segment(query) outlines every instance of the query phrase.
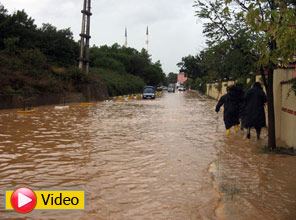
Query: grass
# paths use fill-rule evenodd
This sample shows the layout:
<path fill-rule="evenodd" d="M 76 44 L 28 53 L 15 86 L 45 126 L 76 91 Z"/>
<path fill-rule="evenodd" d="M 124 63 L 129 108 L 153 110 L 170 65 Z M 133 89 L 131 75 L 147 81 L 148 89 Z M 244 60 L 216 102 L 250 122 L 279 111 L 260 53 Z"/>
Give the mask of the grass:
<path fill-rule="evenodd" d="M 46 63 L 45 61 L 39 66 L 32 64 L 21 56 L 13 55 L 8 55 L 0 51 L 0 94 L 29 94 L 52 93 L 58 93 L 69 92 L 78 90 L 79 85 L 86 83 L 90 83 L 90 80 L 87 75 L 81 72 L 76 66 L 68 67 L 69 68 L 56 66 L 53 64 Z"/>

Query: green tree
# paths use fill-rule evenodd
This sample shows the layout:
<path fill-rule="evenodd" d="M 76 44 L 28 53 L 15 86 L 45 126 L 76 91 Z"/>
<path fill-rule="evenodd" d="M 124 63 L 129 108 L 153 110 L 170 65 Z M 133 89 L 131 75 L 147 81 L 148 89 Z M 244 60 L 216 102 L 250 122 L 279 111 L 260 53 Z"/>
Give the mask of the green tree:
<path fill-rule="evenodd" d="M 8 14 L 7 13 L 7 9 L 5 9 L 5 8 L 0 2 L 0 22 L 2 22 L 7 18 Z"/>
<path fill-rule="evenodd" d="M 229 79 L 230 77 L 229 73 L 229 69 L 226 69 L 227 62 L 231 62 L 227 60 L 227 56 L 228 46 L 227 42 L 222 42 L 221 44 L 214 46 L 208 48 L 203 51 L 201 51 L 200 56 L 200 68 L 204 74 L 203 76 L 207 75 L 210 80 L 223 80 L 224 78 Z"/>
<path fill-rule="evenodd" d="M 19 38 L 18 45 L 19 48 L 30 48 L 35 47 L 36 39 L 37 35 L 36 34 L 37 29 L 36 31 L 37 26 L 34 23 L 34 19 L 28 16 L 24 10 L 20 11 L 18 10 L 10 16 L 9 17 L 7 22 L 6 31 L 6 37 L 4 38 Z"/>
<path fill-rule="evenodd" d="M 0 34 L 0 49 L 3 49 L 4 47 L 4 43 L 3 41 L 6 37 L 6 32 L 8 17 L 7 11 L 1 3 L 0 4 L 0 31 L 1 29 Z"/>
<path fill-rule="evenodd" d="M 194 79 L 195 79 L 198 77 L 202 77 L 203 75 L 203 74 L 200 69 L 199 62 L 200 62 L 200 58 L 197 56 L 188 55 L 188 56 L 182 58 L 182 59 L 183 60 L 176 65 L 180 68 L 180 72 L 185 72 L 188 77 Z"/>
<path fill-rule="evenodd" d="M 122 47 L 118 44 L 114 44 L 109 47 L 105 45 L 105 46 L 98 47 L 94 46 L 90 48 L 90 66 L 93 67 L 102 67 L 102 68 L 115 70 L 117 72 L 124 72 L 142 78 L 147 85 L 157 86 L 158 85 L 165 81 L 165 75 L 163 72 L 161 65 L 159 61 L 153 63 L 150 58 L 150 56 L 144 49 L 140 52 L 133 48 Z"/>
<path fill-rule="evenodd" d="M 242 13 L 238 13 L 237 10 L 229 8 L 225 8 L 224 0 L 217 0 L 207 1 L 199 0 L 195 2 L 194 6 L 196 9 L 196 15 L 205 22 L 203 24 L 204 27 L 203 32 L 207 38 L 207 43 L 210 49 L 215 48 L 216 50 L 212 52 L 216 52 L 218 50 L 218 56 L 216 60 L 221 57 L 219 65 L 223 65 L 222 71 L 227 73 L 226 78 L 235 78 L 248 75 L 251 72 L 256 72 L 257 68 L 256 63 L 258 60 L 258 55 L 253 48 L 253 45 L 257 42 L 258 38 L 256 33 L 251 32 L 245 21 L 245 19 Z M 221 71 L 217 71 L 218 76 Z M 223 76 L 219 78 L 225 78 L 225 76 Z"/>
<path fill-rule="evenodd" d="M 47 58 L 49 61 L 63 65 L 69 65 L 76 64 L 77 57 L 79 53 L 79 45 L 74 41 L 72 33 L 69 28 L 60 30 L 57 30 L 57 28 L 49 24 L 43 24 L 42 28 L 38 28 L 34 23 L 34 19 L 28 16 L 24 10 L 19 10 L 10 15 L 7 14 L 7 10 L 0 3 L 0 49 L 5 49 L 9 53 L 18 53 L 25 49 L 39 48 L 42 53 L 47 56 Z"/>
<path fill-rule="evenodd" d="M 99 57 L 101 58 L 97 58 L 94 62 L 94 66 L 97 67 L 101 68 L 110 69 L 122 74 L 122 73 L 126 73 L 124 64 L 113 58 L 109 57 Z"/>
<path fill-rule="evenodd" d="M 79 45 L 73 39 L 73 34 L 69 28 L 60 30 L 50 24 L 43 24 L 39 31 L 39 35 L 37 43 L 37 47 L 47 56 L 50 61 L 58 63 L 62 65 L 72 65 L 77 63 L 76 59 L 79 53 Z"/>
<path fill-rule="evenodd" d="M 177 78 L 178 74 L 176 73 L 170 72 L 167 77 L 167 82 L 170 83 L 176 83 L 177 82 Z"/>
<path fill-rule="evenodd" d="M 157 63 L 151 65 L 145 69 L 145 77 L 148 83 L 146 84 L 150 85 L 157 86 L 165 83 L 165 74 L 164 74 L 159 61 L 155 62 Z"/>

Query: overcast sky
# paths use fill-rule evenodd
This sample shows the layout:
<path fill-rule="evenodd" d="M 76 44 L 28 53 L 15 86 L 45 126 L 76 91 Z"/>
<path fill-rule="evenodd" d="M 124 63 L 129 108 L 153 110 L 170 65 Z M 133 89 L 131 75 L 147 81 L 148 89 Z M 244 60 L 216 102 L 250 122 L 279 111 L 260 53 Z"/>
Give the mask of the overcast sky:
<path fill-rule="evenodd" d="M 90 44 L 99 46 L 106 45 L 110 46 L 115 43 L 123 45 L 125 39 L 124 37 L 125 27 L 127 27 L 128 35 L 128 46 L 140 50 L 145 47 L 146 33 L 146 27 L 149 26 L 149 53 L 152 57 L 153 62 L 160 61 L 166 74 L 170 72 L 178 72 L 179 68 L 175 65 L 182 60 L 181 58 L 190 54 L 194 55 L 205 48 L 205 39 L 202 34 L 202 25 L 194 15 L 193 0 L 92 0 L 91 32 L 91 36 Z M 81 21 L 82 17 L 81 12 L 83 5 L 83 0 L 0 0 L 6 9 L 11 13 L 15 11 L 24 9 L 29 16 L 35 19 L 35 24 L 39 27 L 44 23 L 49 23 L 55 26 L 59 29 L 70 28 L 74 35 L 75 40 L 79 40 L 79 34 L 81 31 Z"/>

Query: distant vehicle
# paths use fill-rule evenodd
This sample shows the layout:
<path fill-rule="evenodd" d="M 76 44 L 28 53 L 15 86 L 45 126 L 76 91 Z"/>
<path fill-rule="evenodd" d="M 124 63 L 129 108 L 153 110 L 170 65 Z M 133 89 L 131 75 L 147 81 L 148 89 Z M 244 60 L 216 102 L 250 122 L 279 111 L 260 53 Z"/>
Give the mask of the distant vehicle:
<path fill-rule="evenodd" d="M 167 86 L 163 86 L 162 89 L 164 90 L 168 90 L 168 87 Z"/>
<path fill-rule="evenodd" d="M 142 95 L 143 99 L 155 99 L 156 95 L 156 91 L 154 87 L 152 86 L 145 86 L 143 89 L 143 93 Z"/>
<path fill-rule="evenodd" d="M 159 86 L 158 88 L 157 86 L 157 91 L 162 91 L 163 90 L 163 86 Z"/>
<path fill-rule="evenodd" d="M 182 85 L 180 85 L 178 89 L 178 91 L 185 91 L 186 90 L 184 86 Z"/>
<path fill-rule="evenodd" d="M 175 84 L 172 83 L 168 85 L 168 92 L 175 92 Z"/>
<path fill-rule="evenodd" d="M 168 90 L 168 92 L 175 92 L 175 88 L 171 87 L 169 87 Z"/>

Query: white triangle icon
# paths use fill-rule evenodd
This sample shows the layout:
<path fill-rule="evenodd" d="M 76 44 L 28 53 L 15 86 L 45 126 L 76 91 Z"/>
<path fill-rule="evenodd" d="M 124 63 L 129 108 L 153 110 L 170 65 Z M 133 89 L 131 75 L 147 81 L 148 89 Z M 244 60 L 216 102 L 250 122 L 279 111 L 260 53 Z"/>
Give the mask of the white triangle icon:
<path fill-rule="evenodd" d="M 32 199 L 21 193 L 18 193 L 18 208 L 20 208 L 29 203 L 33 200 Z"/>

